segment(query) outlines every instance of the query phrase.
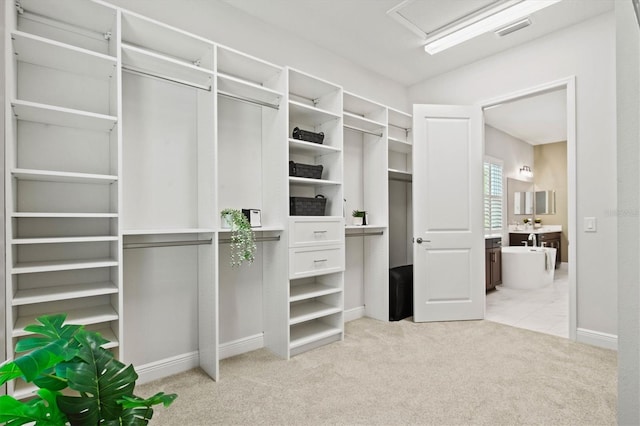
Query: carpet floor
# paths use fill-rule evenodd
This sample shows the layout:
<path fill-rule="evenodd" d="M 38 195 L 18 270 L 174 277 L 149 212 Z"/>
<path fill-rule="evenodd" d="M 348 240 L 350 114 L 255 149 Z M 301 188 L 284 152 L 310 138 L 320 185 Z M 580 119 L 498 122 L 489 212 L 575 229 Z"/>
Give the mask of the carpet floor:
<path fill-rule="evenodd" d="M 384 322 L 362 318 L 345 324 L 345 340 L 301 354 L 286 362 L 263 349 L 222 360 L 220 365 L 221 381 L 215 382 L 199 369 L 193 370 L 136 387 L 136 394 L 146 397 L 160 391 L 179 394 L 173 406 L 155 408 L 153 426 L 169 425 L 381 425 L 616 425 L 617 377 L 616 352 L 570 341 L 562 338 L 486 321 L 473 321 L 417 324 L 410 321 Z"/>

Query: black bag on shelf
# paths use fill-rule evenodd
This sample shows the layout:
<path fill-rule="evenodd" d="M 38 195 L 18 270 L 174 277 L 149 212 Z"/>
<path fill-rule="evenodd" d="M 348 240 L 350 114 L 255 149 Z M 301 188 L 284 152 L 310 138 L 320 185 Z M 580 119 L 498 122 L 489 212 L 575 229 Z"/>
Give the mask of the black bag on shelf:
<path fill-rule="evenodd" d="M 324 132 L 317 133 L 309 131 L 303 130 L 297 127 L 295 127 L 292 135 L 293 139 L 296 139 L 314 143 L 322 144 L 324 139 Z"/>
<path fill-rule="evenodd" d="M 297 163 L 293 161 L 289 161 L 289 176 L 296 177 L 310 178 L 317 179 L 321 179 L 323 169 L 323 165 L 308 165 L 310 164 Z"/>
<path fill-rule="evenodd" d="M 322 195 L 316 195 L 315 198 L 303 197 L 290 197 L 290 216 L 325 216 L 325 208 L 327 199 Z"/>

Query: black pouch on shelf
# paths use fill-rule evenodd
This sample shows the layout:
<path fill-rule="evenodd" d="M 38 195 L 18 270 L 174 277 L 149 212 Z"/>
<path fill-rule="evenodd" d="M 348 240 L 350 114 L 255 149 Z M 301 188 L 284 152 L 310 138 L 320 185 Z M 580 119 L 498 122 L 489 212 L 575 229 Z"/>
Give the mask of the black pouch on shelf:
<path fill-rule="evenodd" d="M 322 132 L 317 133 L 309 131 L 303 130 L 297 127 L 295 127 L 292 135 L 293 139 L 296 139 L 314 143 L 322 144 L 324 139 L 324 133 Z"/>

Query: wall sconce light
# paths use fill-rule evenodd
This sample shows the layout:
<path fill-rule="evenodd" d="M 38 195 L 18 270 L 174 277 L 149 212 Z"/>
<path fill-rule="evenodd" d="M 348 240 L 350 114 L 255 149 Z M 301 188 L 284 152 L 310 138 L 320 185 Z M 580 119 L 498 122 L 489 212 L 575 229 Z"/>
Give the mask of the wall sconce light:
<path fill-rule="evenodd" d="M 523 165 L 520 169 L 519 171 L 522 176 L 529 177 L 533 177 L 533 173 L 530 167 L 526 165 Z"/>

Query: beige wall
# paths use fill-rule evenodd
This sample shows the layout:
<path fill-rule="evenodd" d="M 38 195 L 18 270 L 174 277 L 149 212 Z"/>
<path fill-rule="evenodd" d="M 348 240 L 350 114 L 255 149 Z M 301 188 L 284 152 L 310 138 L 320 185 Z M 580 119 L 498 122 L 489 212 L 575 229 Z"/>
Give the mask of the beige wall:
<path fill-rule="evenodd" d="M 534 157 L 534 163 L 533 167 L 534 177 L 534 187 L 536 191 L 541 190 L 555 190 L 556 194 L 556 214 L 550 215 L 540 215 L 543 225 L 562 225 L 562 232 L 561 251 L 562 253 L 561 262 L 568 262 L 568 241 L 567 237 L 568 223 L 567 169 L 567 142 L 559 142 L 550 144 L 537 145 L 533 147 Z"/>

